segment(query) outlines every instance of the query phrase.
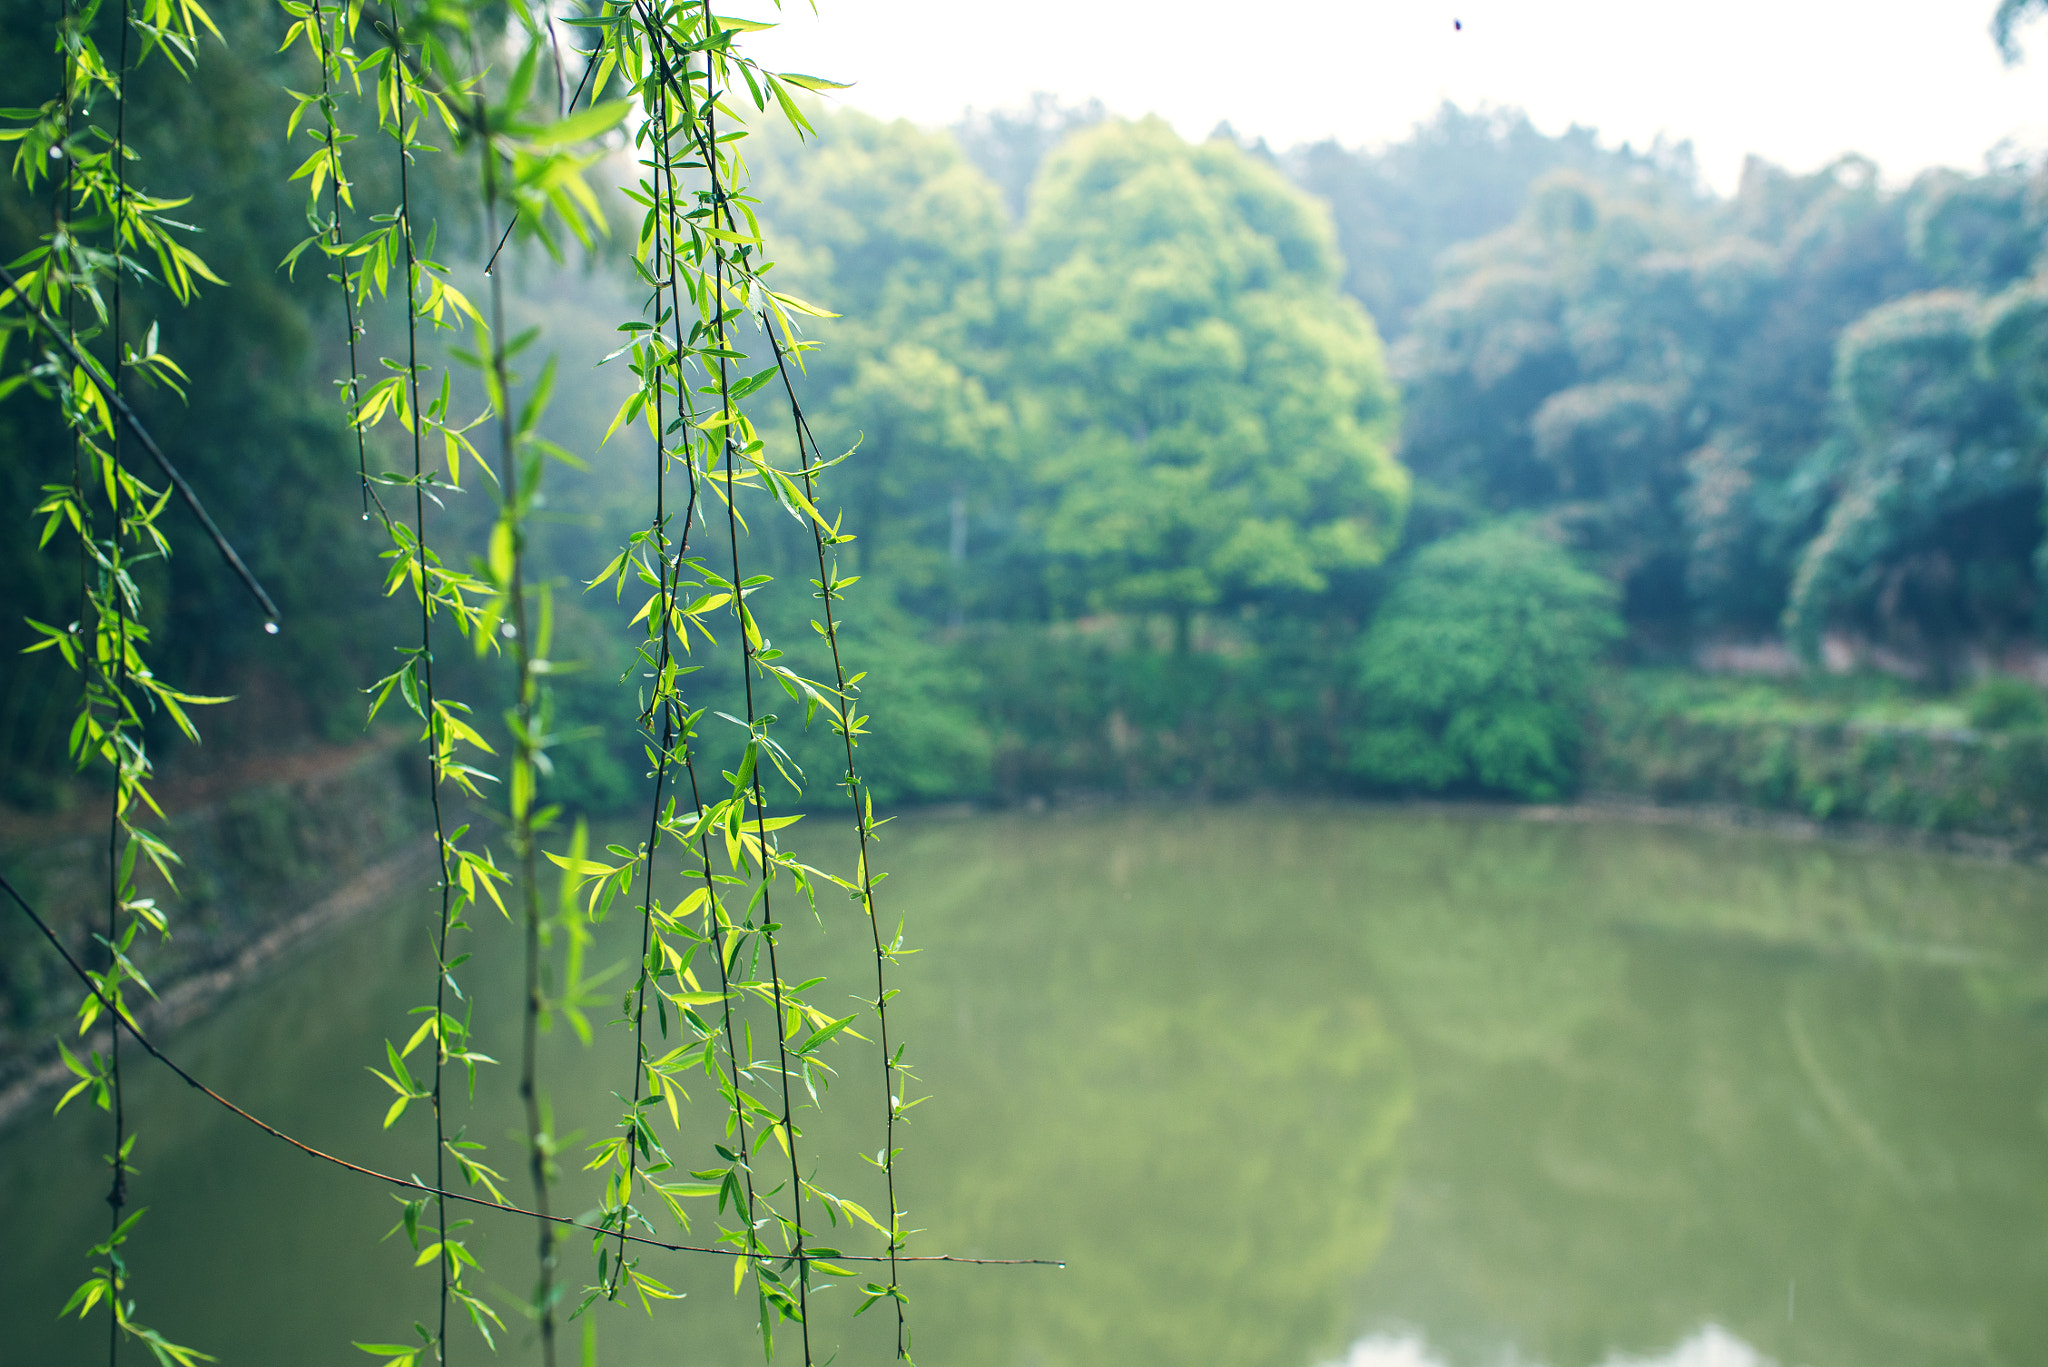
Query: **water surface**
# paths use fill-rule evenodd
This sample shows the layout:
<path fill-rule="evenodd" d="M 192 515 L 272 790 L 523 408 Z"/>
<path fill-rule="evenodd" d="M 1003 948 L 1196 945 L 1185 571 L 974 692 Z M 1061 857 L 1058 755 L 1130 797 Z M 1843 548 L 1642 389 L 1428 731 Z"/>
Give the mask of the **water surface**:
<path fill-rule="evenodd" d="M 920 1266 L 909 1273 L 917 1361 L 993 1367 L 1463 1367 L 1507 1362 L 1563 1367 L 2036 1363 L 2048 1355 L 2048 880 L 2031 870 L 1729 832 L 1366 808 L 1248 806 L 905 820 L 889 827 L 884 894 L 923 951 L 901 969 L 897 1026 L 930 1100 L 904 1132 L 903 1193 L 923 1251 L 1064 1257 L 1069 1270 Z M 134 1251 L 139 1317 L 232 1363 L 367 1364 L 349 1340 L 399 1341 L 432 1310 L 431 1277 L 384 1235 L 398 1208 L 374 1183 L 315 1165 L 141 1068 L 130 1101 L 143 1135 L 133 1199 L 152 1208 Z M 363 1069 L 406 1023 L 427 973 L 425 899 L 351 926 L 170 1043 L 197 1073 L 315 1143 L 403 1172 L 432 1160 L 417 1124 L 380 1132 L 383 1087 Z M 101 1228 L 103 1117 L 74 1108 L 0 1137 L 0 1363 L 93 1361 L 103 1332 L 53 1322 Z M 596 1318 L 599 1363 L 760 1362 L 749 1305 L 733 1302 L 726 1266 L 653 1253 L 689 1299 L 654 1319 L 613 1307 Z M 875 1061 L 853 1049 L 804 1142 L 845 1195 L 884 1205 L 854 1153 L 878 1147 Z M 589 1110 L 630 1080 L 617 1030 L 586 1050 L 564 1029 L 547 1041 L 549 1086 L 563 1111 Z M 481 921 L 470 983 L 489 1052 L 512 1059 L 517 934 Z M 789 917 L 792 957 L 849 996 L 863 992 L 865 928 L 829 904 L 822 925 Z M 885 1363 L 890 1329 L 842 1286 L 818 1297 L 811 1332 L 819 1361 Z M 502 1305 L 528 1289 L 531 1239 L 519 1223 L 485 1213 L 471 1233 Z M 508 1077 L 454 1117 L 517 1173 Z M 515 1318 L 496 1359 L 535 1361 L 531 1331 Z M 638 930 L 616 913 L 601 957 L 627 951 Z M 465 1332 L 454 1344 L 459 1363 L 492 1360 Z M 578 1173 L 557 1208 L 595 1204 Z M 697 1094 L 705 1145 L 717 1097 Z M 777 1359 L 798 1361 L 786 1326 Z"/>

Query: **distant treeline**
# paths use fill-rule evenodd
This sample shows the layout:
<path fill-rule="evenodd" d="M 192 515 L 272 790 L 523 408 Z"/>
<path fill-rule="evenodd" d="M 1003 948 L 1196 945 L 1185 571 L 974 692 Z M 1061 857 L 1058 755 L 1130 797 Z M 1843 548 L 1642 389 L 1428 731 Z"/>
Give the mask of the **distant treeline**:
<path fill-rule="evenodd" d="M 1584 128 L 1547 136 L 1517 113 L 1443 110 L 1401 142 L 1370 153 L 1328 143 L 1277 154 L 1220 130 L 1206 141 L 1044 100 L 939 130 L 822 112 L 815 146 L 765 136 L 748 145 L 783 287 L 844 315 L 814 322 L 801 386 L 814 428 L 833 454 L 821 502 L 847 515 L 855 640 L 874 662 L 875 776 L 882 797 L 1011 796 L 1069 786 L 1256 786 L 1260 780 L 1553 793 L 1573 784 L 1586 669 L 1604 651 L 1672 659 L 1705 635 L 1786 636 L 1801 649 L 1842 628 L 1947 668 L 1965 647 L 2021 639 L 2037 622 L 2048 309 L 2031 276 L 2048 216 L 2029 166 L 1930 174 L 1895 192 L 1855 157 L 1802 177 L 1753 161 L 1732 199 L 1705 192 L 1684 148 L 1610 149 Z M 191 211 L 231 286 L 164 320 L 165 346 L 214 372 L 192 409 L 161 393 L 141 401 L 287 604 L 284 636 L 261 638 L 204 556 L 173 561 L 161 657 L 196 689 L 251 694 L 261 725 L 220 715 L 212 734 L 243 745 L 359 731 L 358 684 L 385 672 L 386 607 L 364 573 L 354 455 L 335 405 L 307 403 L 343 371 L 332 285 L 272 269 L 306 230 L 267 94 L 205 120 L 173 81 L 147 134 L 150 183 L 198 193 Z M 560 584 L 562 655 L 617 634 L 591 627 L 635 606 L 576 591 L 627 533 L 649 465 L 644 440 L 597 441 L 624 386 L 605 372 L 563 387 L 554 435 L 592 466 L 563 480 L 539 549 Z M 31 617 L 68 621 L 72 572 L 37 555 L 27 512 L 64 463 L 35 404 L 0 402 L 0 468 L 15 529 L 0 545 L 0 582 Z M 0 684 L 5 801 L 62 800 L 56 674 L 31 657 Z M 631 288 L 623 248 L 589 269 L 515 264 L 524 308 L 596 329 Z M 642 766 L 634 735 L 603 735 L 562 751 L 557 796 L 599 807 L 626 798 Z M 0 101 L 38 104 L 55 72 L 34 6 L 0 2 Z M 633 666 L 594 643 L 586 669 L 557 683 L 567 729 Z M 776 574 L 815 575 L 794 524 L 760 527 Z M 0 248 L 45 230 L 49 207 L 0 199 Z M 267 22 L 256 0 L 230 0 L 218 13 L 233 37 Z M 477 224 L 443 223 L 443 256 L 475 254 Z M 224 60 L 209 84 L 268 89 Z M 389 195 L 366 156 L 365 213 Z M 613 217 L 629 241 L 639 211 L 621 202 Z M 0 649 L 26 639 L 10 610 Z M 221 375 L 247 376 L 230 405 Z"/>
<path fill-rule="evenodd" d="M 1315 753 L 1323 777 L 1375 786 L 1557 792 L 1574 780 L 1584 664 L 1620 633 L 1622 659 L 1672 661 L 1708 638 L 1782 638 L 1809 655 L 1835 630 L 1890 649 L 1946 683 L 1966 654 L 2028 640 L 2042 623 L 2042 421 L 2048 407 L 2048 294 L 2033 282 L 2048 211 L 2034 167 L 1997 161 L 1977 175 L 1933 171 L 1894 191 L 1858 156 L 1800 176 L 1752 159 L 1732 198 L 1704 190 L 1686 148 L 1607 149 L 1586 129 L 1545 136 L 1519 114 L 1443 110 L 1401 143 L 1370 153 L 1324 144 L 1276 155 L 1220 130 L 1205 143 L 1044 101 L 1026 112 L 972 117 L 946 134 L 846 115 L 829 122 L 822 150 L 776 160 L 780 234 L 806 244 L 790 274 L 859 321 L 823 327 L 822 403 L 843 443 L 865 438 L 840 480 L 898 604 L 972 660 L 979 641 L 1054 622 L 1059 651 L 1206 651 L 1209 679 L 1178 690 L 1238 698 L 1190 725 L 1169 689 L 1137 713 L 1109 703 L 1051 726 L 1032 701 L 1029 664 L 987 662 L 976 705 L 1001 753 L 1130 751 L 1150 720 L 1186 769 L 1208 736 L 1268 728 Z M 1336 290 L 1366 307 L 1388 349 L 1354 341 Z M 1388 432 L 1404 476 L 1386 473 L 1378 444 Z"/>
<path fill-rule="evenodd" d="M 1344 260 L 1341 286 L 1366 307 L 1386 341 L 1403 411 L 1397 455 L 1415 482 L 1403 549 L 1487 519 L 1528 514 L 1623 591 L 1624 614 L 1640 651 L 1669 653 L 1702 633 L 1786 634 L 1805 647 L 1827 629 L 1848 629 L 1943 667 L 1962 643 L 1993 644 L 2030 635 L 2037 623 L 2044 412 L 2048 414 L 2048 296 L 2034 280 L 2048 215 L 2036 167 L 2011 160 L 1977 174 L 1931 171 L 1896 192 L 1859 156 L 1798 176 L 1753 158 L 1732 198 L 1704 191 L 1685 148 L 1607 149 L 1585 128 L 1546 136 L 1517 113 L 1469 113 L 1447 106 L 1404 141 L 1371 153 L 1324 143 L 1279 155 L 1247 150 L 1323 202 Z M 961 149 L 1024 208 L 1003 249 L 1021 294 L 1044 289 L 1029 247 L 1039 215 L 1072 213 L 1049 172 L 1029 198 L 1016 198 L 1032 130 L 1054 145 L 1091 114 L 1044 104 L 1023 115 L 974 118 L 953 131 Z M 934 134 L 841 124 L 832 133 L 876 148 L 928 142 L 933 174 L 965 178 Z M 989 393 L 1007 393 L 1023 338 L 992 348 L 1005 367 L 982 377 Z M 1089 134 L 1096 144 L 1141 134 L 1112 128 Z M 1197 155 L 1218 155 L 1228 129 Z"/>

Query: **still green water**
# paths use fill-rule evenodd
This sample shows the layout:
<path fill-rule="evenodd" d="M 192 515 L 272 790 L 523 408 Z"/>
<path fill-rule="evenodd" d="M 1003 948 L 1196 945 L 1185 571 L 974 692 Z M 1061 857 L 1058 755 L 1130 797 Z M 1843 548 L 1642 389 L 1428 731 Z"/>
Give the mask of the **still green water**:
<path fill-rule="evenodd" d="M 1379 809 L 1250 807 L 909 819 L 890 827 L 885 894 L 923 951 L 902 970 L 899 1028 L 931 1100 L 906 1130 L 903 1192 L 923 1251 L 1066 1258 L 1069 1270 L 922 1265 L 909 1271 L 916 1358 L 925 1367 L 1416 1367 L 1514 1363 L 1566 1367 L 2040 1363 L 2048 1349 L 2048 881 L 2033 870 L 1723 832 Z M 373 1183 L 310 1163 L 143 1064 L 129 1102 L 143 1134 L 133 1199 L 152 1208 L 133 1254 L 140 1317 L 232 1364 L 368 1364 L 348 1340 L 399 1341 L 432 1307 L 431 1277 L 382 1236 L 398 1209 Z M 382 1134 L 383 1087 L 366 1072 L 426 980 L 424 900 L 351 925 L 170 1043 L 198 1074 L 316 1144 L 404 1171 L 429 1161 L 417 1125 Z M 105 1332 L 53 1323 L 99 1232 L 103 1117 L 74 1108 L 0 1137 L 0 1362 L 96 1361 Z M 653 1319 L 615 1307 L 597 1316 L 598 1363 L 759 1363 L 749 1305 L 731 1299 L 728 1266 L 652 1253 L 690 1298 Z M 851 1155 L 877 1146 L 872 1058 L 843 1050 L 842 1074 L 804 1140 L 846 1193 L 883 1206 Z M 503 925 L 483 928 L 469 976 L 491 1053 L 510 1059 L 517 935 Z M 890 1328 L 843 1286 L 813 1303 L 815 1355 L 849 1365 L 885 1362 Z M 565 1112 L 628 1084 L 618 1032 L 586 1051 L 564 1030 L 548 1040 L 550 1087 Z M 831 906 L 825 928 L 789 916 L 794 956 L 860 993 L 865 929 Z M 528 1229 L 485 1212 L 472 1236 L 504 1304 L 527 1289 Z M 494 1102 L 458 1118 L 516 1172 L 513 1108 Z M 536 1361 L 530 1330 L 516 1319 L 495 1361 Z M 465 1333 L 455 1345 L 461 1367 L 494 1360 Z M 613 950 L 638 931 L 618 915 Z M 786 1326 L 777 1360 L 799 1361 Z"/>

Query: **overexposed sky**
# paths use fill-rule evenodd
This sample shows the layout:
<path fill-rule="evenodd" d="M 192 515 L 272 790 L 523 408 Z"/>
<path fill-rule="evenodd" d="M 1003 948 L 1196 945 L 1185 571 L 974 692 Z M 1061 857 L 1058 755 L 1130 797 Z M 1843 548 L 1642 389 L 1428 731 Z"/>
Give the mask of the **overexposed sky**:
<path fill-rule="evenodd" d="M 1039 89 L 1076 101 L 1097 95 L 1117 114 L 1161 113 L 1190 138 L 1206 134 L 1220 119 L 1277 147 L 1333 136 L 1350 146 L 1395 140 L 1447 98 L 1464 105 L 1520 106 L 1550 133 L 1576 122 L 1597 127 L 1608 143 L 1691 139 L 1709 183 L 1730 190 L 1748 151 L 1805 171 L 1851 149 L 1875 157 L 1893 182 L 1934 164 L 1976 168 L 2001 138 L 2033 150 L 2048 147 L 2048 24 L 2026 31 L 2033 55 L 2015 69 L 2003 67 L 1987 33 L 1996 0 L 1443 0 L 1235 0 L 816 0 L 782 0 L 781 28 L 749 38 L 749 49 L 770 65 L 856 83 L 838 99 L 873 114 L 941 124 L 967 108 L 1018 105 Z M 774 18 L 768 0 L 750 0 L 729 11 Z"/>

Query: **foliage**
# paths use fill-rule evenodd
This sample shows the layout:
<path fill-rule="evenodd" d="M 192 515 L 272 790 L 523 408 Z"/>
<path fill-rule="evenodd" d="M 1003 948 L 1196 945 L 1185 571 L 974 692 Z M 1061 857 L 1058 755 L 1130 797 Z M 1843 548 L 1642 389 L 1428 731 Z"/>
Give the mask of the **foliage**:
<path fill-rule="evenodd" d="M 1969 627 L 1995 634 L 2024 629 L 2032 596 L 2023 581 L 1998 583 L 2001 562 L 2009 582 L 2037 532 L 1996 514 L 2017 498 L 2038 499 L 2039 460 L 2029 453 L 2023 414 L 2009 378 L 1979 364 L 1982 309 L 1976 296 L 1947 289 L 1914 295 L 1880 306 L 1843 332 L 1837 344 L 1835 400 L 1844 420 L 1833 448 L 1835 499 L 1819 532 L 1802 553 L 1786 609 L 1788 627 L 1810 645 L 1827 615 L 1877 588 L 1881 612 L 1920 623 L 1923 631 Z"/>
<path fill-rule="evenodd" d="M 2048 728 L 2048 699 L 2039 687 L 2025 680 L 2005 675 L 1994 675 L 1984 679 L 1971 689 L 1965 700 L 1966 715 L 1970 726 L 1976 730 L 1993 732 Z"/>
<path fill-rule="evenodd" d="M 1535 182 L 1564 170 L 1621 186 L 1651 181 L 1690 194 L 1696 178 L 1689 145 L 1657 146 L 1647 153 L 1602 147 L 1594 129 L 1575 125 L 1556 137 L 1540 132 L 1522 111 L 1509 109 L 1464 110 L 1446 101 L 1429 120 L 1417 124 L 1407 137 L 1378 150 L 1348 149 L 1332 140 L 1294 149 L 1281 159 L 1281 166 L 1299 185 L 1331 206 L 1345 265 L 1344 287 L 1366 307 L 1384 336 L 1395 339 L 1407 330 L 1414 312 L 1440 284 L 1440 259 L 1447 249 L 1507 227 L 1520 213 Z"/>
<path fill-rule="evenodd" d="M 2038 190 L 2027 166 L 1996 161 L 1978 176 L 1932 171 L 1899 193 L 1886 193 L 1870 163 L 1851 157 L 1803 178 L 1752 160 L 1735 197 L 1723 203 L 1675 192 L 1668 182 L 1554 176 L 1536 185 L 1515 224 L 1446 254 L 1395 360 L 1409 388 L 1404 454 L 1418 478 L 1471 508 L 1543 511 L 1625 591 L 1624 608 L 1640 650 L 1675 652 L 1696 633 L 1786 633 L 1808 651 L 1829 631 L 1853 631 L 1949 672 L 1972 641 L 1999 648 L 2037 619 L 2042 397 L 2034 394 L 2037 285 L 2032 274 L 2044 232 Z"/>
<path fill-rule="evenodd" d="M 1048 92 L 1036 92 L 1022 109 L 969 110 L 950 130 L 964 154 L 998 186 L 1012 221 L 1023 219 L 1031 190 L 1046 157 L 1071 133 L 1106 121 L 1109 115 L 1099 98 L 1069 106 Z"/>
<path fill-rule="evenodd" d="M 238 693 L 244 705 L 214 714 L 206 750 L 227 753 L 261 744 L 279 729 L 335 741 L 360 730 L 354 684 L 377 660 L 363 642 L 390 627 L 380 594 L 349 571 L 367 542 L 353 501 L 354 455 L 306 392 L 325 388 L 319 344 L 331 297 L 312 297 L 269 269 L 303 233 L 302 194 L 285 183 L 293 165 L 271 132 L 291 105 L 278 86 L 294 59 L 278 54 L 268 5 L 230 0 L 211 9 L 228 42 L 201 41 L 210 80 L 190 84 L 159 59 L 130 72 L 129 88 L 152 112 L 126 129 L 138 179 L 197 196 L 169 216 L 198 228 L 187 240 L 231 285 L 202 289 L 184 306 L 150 276 L 131 275 L 122 286 L 131 343 L 157 327 L 161 349 L 193 374 L 182 395 L 164 387 L 134 387 L 128 397 L 266 586 L 297 606 L 289 633 L 272 637 L 255 630 L 244 589 L 211 555 L 176 555 L 146 570 L 155 668 L 200 694 Z M 34 655 L 0 673 L 0 798 L 35 807 L 76 801 L 64 754 L 67 692 L 51 655 Z M 0 578 L 19 609 L 0 620 L 0 649 L 12 656 L 31 641 L 20 616 L 62 624 L 76 616 L 75 572 L 36 552 L 33 537 L 0 538 Z M 37 107 L 56 90 L 62 70 L 51 44 L 46 6 L 12 6 L 0 12 L 0 106 Z M 0 472 L 11 508 L 32 508 L 46 468 L 26 456 L 67 442 L 53 412 L 20 389 L 0 404 Z M 0 187 L 0 253 L 14 262 L 50 225 L 49 191 L 12 182 Z M 174 769 L 205 764 L 205 753 L 161 754 Z M 170 740 L 172 728 L 162 717 L 145 719 L 154 740 Z M 102 12 L 102 44 L 114 39 L 110 8 Z M 167 525 L 179 536 L 187 513 L 172 511 Z"/>
<path fill-rule="evenodd" d="M 288 277 L 339 302 L 340 394 L 356 451 L 361 517 L 381 532 L 382 594 L 418 607 L 391 671 L 367 686 L 369 716 L 411 713 L 426 762 L 438 888 L 433 993 L 372 1070 L 390 1089 L 383 1126 L 431 1112 L 432 1183 L 409 1179 L 400 1224 L 416 1266 L 437 1268 L 440 1314 L 412 1318 L 417 1341 L 357 1344 L 398 1365 L 448 1357 L 451 1306 L 489 1346 L 505 1324 L 485 1296 L 475 1242 L 449 1200 L 501 1205 L 534 1222 L 538 1272 L 527 1310 L 552 1365 L 558 1322 L 608 1301 L 677 1299 L 636 1253 L 658 1216 L 690 1233 L 691 1205 L 718 1225 L 711 1249 L 752 1292 L 764 1352 L 787 1320 L 812 1361 L 806 1300 L 826 1258 L 812 1227 L 856 1220 L 885 1242 L 865 1303 L 889 1302 L 906 1357 L 896 1125 L 916 1099 L 889 1031 L 887 975 L 903 939 L 875 910 L 874 806 L 855 747 L 871 732 L 839 622 L 853 577 L 836 565 L 847 521 L 820 511 L 826 462 L 803 416 L 794 319 L 830 313 L 762 282 L 770 268 L 739 146 L 751 117 L 811 130 L 792 93 L 834 83 L 764 70 L 739 48 L 751 25 L 691 4 L 569 20 L 586 44 L 565 48 L 547 12 L 439 3 L 384 15 L 284 0 L 282 52 L 260 75 L 303 84 L 249 103 L 277 117 L 282 141 L 238 126 L 282 183 L 304 182 L 301 237 L 280 254 Z M 0 301 L 0 344 L 25 335 L 28 365 L 0 383 L 50 400 L 71 434 L 70 464 L 43 475 L 42 543 L 64 530 L 79 543 L 77 621 L 29 625 L 84 688 L 71 754 L 113 778 L 104 970 L 88 976 L 79 1032 L 126 1013 L 124 983 L 145 984 L 128 952 L 144 928 L 167 933 L 166 910 L 135 881 L 142 866 L 169 887 L 177 857 L 153 827 L 146 708 L 198 739 L 186 709 L 218 699 L 174 688 L 143 659 L 170 494 L 139 479 L 129 435 L 178 481 L 122 392 L 204 390 L 123 307 L 125 285 L 156 277 L 180 304 L 216 277 L 164 212 L 180 205 L 129 184 L 130 39 L 185 74 L 222 35 L 195 4 L 150 3 L 109 16 L 120 58 L 109 66 L 91 32 L 96 6 L 61 20 L 52 101 L 7 110 L 21 193 L 56 189 L 57 218 L 11 266 Z M 623 193 L 648 209 L 625 252 L 646 292 L 620 352 L 635 380 L 611 428 L 645 429 L 656 459 L 639 529 L 588 584 L 651 589 L 630 621 L 636 691 L 612 694 L 611 713 L 636 716 L 652 779 L 646 842 L 592 859 L 581 822 L 564 837 L 550 749 L 564 743 L 553 696 L 554 588 L 534 561 L 546 469 L 584 463 L 542 429 L 558 363 L 524 354 L 543 330 L 513 335 L 498 260 L 506 246 L 605 253 L 608 220 L 585 175 L 604 159 L 593 144 L 626 125 L 644 157 Z M 564 1222 L 550 1208 L 572 1130 L 552 1116 L 536 1036 L 558 1020 L 593 1041 L 589 924 L 637 884 L 643 948 L 622 1005 L 634 1056 L 616 1132 L 599 1135 L 583 1168 L 603 1183 L 595 1216 Z M 444 1093 L 488 1075 L 457 974 L 475 953 L 461 938 L 487 907 L 521 923 L 521 1143 L 533 1194 L 515 1206 L 485 1143 L 446 1123 Z M 881 1216 L 836 1195 L 798 1139 L 799 1095 L 818 1101 L 839 1050 L 861 1042 L 879 1053 Z M 773 684 L 839 742 L 828 779 L 842 789 L 859 849 L 843 877 L 796 856 L 786 831 L 802 814 L 770 814 L 771 781 L 805 782 L 756 693 Z M 824 888 L 845 892 L 872 932 L 872 1037 L 807 998 L 823 979 L 786 976 L 778 915 Z M 135 1322 L 122 1253 L 140 1213 L 124 1216 L 129 1156 L 116 1029 L 109 1053 L 70 1059 L 78 1087 L 113 1114 L 113 1230 L 67 1313 L 98 1309 L 166 1362 L 202 1358 Z M 772 576 L 747 563 L 750 518 L 781 512 L 797 520 L 814 555 L 813 647 L 779 650 L 765 633 Z M 477 657 L 471 681 L 501 669 L 502 716 L 487 722 L 450 689 L 451 626 Z M 480 207 L 475 260 L 449 260 L 426 190 L 437 178 L 456 208 Z M 581 1299 L 564 1280 L 558 1228 L 572 1222 L 598 1233 Z M 273 603 L 181 483 L 177 487 L 265 612 Z M 680 854 L 688 880 L 679 898 L 656 890 L 656 850 Z M 704 680 L 684 660 L 722 641 L 727 668 Z M 706 1107 L 684 1108 L 683 1074 L 717 1078 Z M 772 451 L 755 414 L 790 416 L 790 443 Z M 543 841 L 560 872 L 559 895 L 542 894 Z M 235 37 L 267 55 L 276 36 L 253 24 Z M 713 1136 L 682 1182 L 674 1171 L 703 1131 Z M 489 503 L 466 517 L 448 507 L 467 492 Z M 381 154 L 390 180 L 355 170 Z M 669 502 L 675 475 L 688 487 L 686 508 Z M 755 1164 L 781 1151 L 787 1176 Z"/>
<path fill-rule="evenodd" d="M 1640 794 L 1660 801 L 1719 802 L 1827 821 L 1865 821 L 1910 828 L 2037 841 L 2048 831 L 2048 732 L 2027 722 L 2041 707 L 2038 690 L 2015 680 L 1987 681 L 1980 696 L 2002 708 L 2024 688 L 2033 698 L 2013 709 L 2013 730 L 1969 730 L 1972 694 L 1959 700 L 1915 694 L 1894 680 L 1870 676 L 1780 682 L 1702 678 L 1665 671 L 1631 672 L 1600 677 L 1594 689 L 1587 739 L 1587 782 L 1606 791 Z"/>
<path fill-rule="evenodd" d="M 1610 585 L 1576 567 L 1558 546 L 1520 525 L 1498 524 L 1434 544 L 1417 554 L 1404 570 L 1358 647 L 1356 685 L 1362 697 L 1362 721 L 1351 746 L 1352 770 L 1372 784 L 1400 789 L 1475 788 L 1537 799 L 1553 798 L 1575 786 L 1578 738 L 1590 666 L 1619 632 Z"/>
<path fill-rule="evenodd" d="M 1040 522 L 1056 597 L 1080 605 L 1168 612 L 1185 627 L 1195 610 L 1231 607 L 1277 593 L 1319 593 L 1335 573 L 1370 568 L 1390 552 L 1398 536 L 1408 480 L 1389 450 L 1396 407 L 1369 318 L 1331 291 L 1339 268 L 1327 219 L 1274 173 L 1225 143 L 1188 147 L 1158 121 L 1103 126 L 1073 137 L 1046 163 L 1018 243 L 1019 303 L 1029 343 L 1018 406 L 1030 478 L 1047 491 Z"/>

